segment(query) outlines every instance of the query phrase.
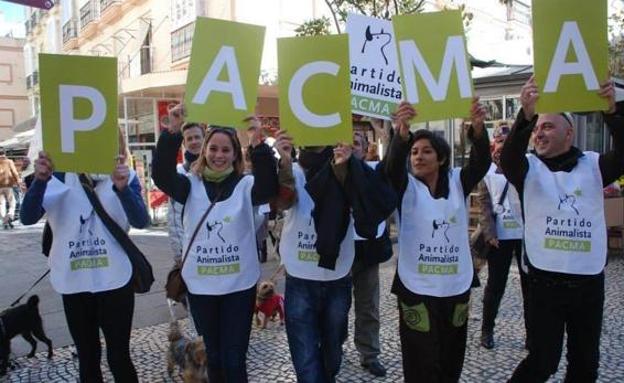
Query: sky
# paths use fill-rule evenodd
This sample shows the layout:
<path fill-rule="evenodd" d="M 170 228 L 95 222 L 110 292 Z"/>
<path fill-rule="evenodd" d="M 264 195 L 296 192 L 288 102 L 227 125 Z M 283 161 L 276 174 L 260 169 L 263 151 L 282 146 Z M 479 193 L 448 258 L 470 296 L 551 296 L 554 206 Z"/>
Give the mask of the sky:
<path fill-rule="evenodd" d="M 4 36 L 12 31 L 14 37 L 24 37 L 25 33 L 23 21 L 24 21 L 24 6 L 0 0 L 0 36 Z"/>

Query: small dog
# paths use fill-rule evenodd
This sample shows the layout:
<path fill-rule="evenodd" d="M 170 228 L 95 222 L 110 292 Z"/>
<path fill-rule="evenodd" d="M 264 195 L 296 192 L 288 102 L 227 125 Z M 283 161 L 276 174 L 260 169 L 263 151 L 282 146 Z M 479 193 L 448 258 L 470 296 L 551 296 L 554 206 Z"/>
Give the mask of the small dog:
<path fill-rule="evenodd" d="M 48 359 L 53 358 L 53 353 L 52 342 L 46 335 L 43 330 L 42 321 L 38 308 L 39 299 L 37 295 L 32 295 L 26 303 L 6 310 L 0 313 L 0 376 L 6 375 L 9 364 L 9 360 L 11 339 L 20 334 L 33 347 L 27 357 L 30 358 L 34 357 L 37 347 L 37 343 L 33 336 L 47 345 L 48 349 Z"/>
<path fill-rule="evenodd" d="M 187 338 L 182 334 L 177 321 L 170 322 L 170 331 L 168 337 L 170 343 L 167 355 L 167 371 L 169 375 L 172 375 L 175 365 L 178 365 L 182 373 L 184 383 L 209 383 L 207 372 L 207 360 L 204 343 L 202 338 L 198 337 L 192 340 Z"/>
<path fill-rule="evenodd" d="M 255 317 L 256 325 L 263 329 L 267 327 L 269 319 L 276 320 L 276 316 L 279 315 L 280 321 L 280 325 L 284 325 L 285 318 L 284 309 L 284 297 L 281 295 L 275 292 L 275 285 L 271 280 L 261 282 L 258 286 L 256 300 Z M 263 313 L 262 317 L 258 314 Z"/>

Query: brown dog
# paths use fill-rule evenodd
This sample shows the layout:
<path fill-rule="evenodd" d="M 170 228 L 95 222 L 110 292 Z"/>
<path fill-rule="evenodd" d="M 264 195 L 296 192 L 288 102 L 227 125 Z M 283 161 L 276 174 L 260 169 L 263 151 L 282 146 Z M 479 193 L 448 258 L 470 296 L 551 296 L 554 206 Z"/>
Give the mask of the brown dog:
<path fill-rule="evenodd" d="M 256 325 L 263 329 L 267 327 L 269 319 L 275 320 L 277 315 L 279 315 L 281 325 L 283 325 L 285 320 L 284 309 L 284 300 L 283 296 L 275 292 L 275 284 L 270 280 L 261 282 L 258 286 L 257 291 L 255 314 L 255 319 Z M 260 313 L 264 314 L 261 317 Z"/>
<path fill-rule="evenodd" d="M 184 383 L 209 383 L 207 372 L 207 361 L 204 342 L 200 336 L 192 340 L 187 338 L 182 334 L 177 321 L 170 322 L 170 331 L 168 336 L 170 344 L 167 354 L 167 371 L 169 375 L 172 375 L 175 365 L 178 365 L 182 373 Z"/>

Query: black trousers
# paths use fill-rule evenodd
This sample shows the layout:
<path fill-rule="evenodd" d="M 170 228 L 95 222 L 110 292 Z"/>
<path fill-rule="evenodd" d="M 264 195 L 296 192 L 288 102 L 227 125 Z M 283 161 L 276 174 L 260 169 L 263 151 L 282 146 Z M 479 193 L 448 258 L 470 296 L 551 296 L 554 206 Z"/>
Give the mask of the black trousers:
<path fill-rule="evenodd" d="M 470 290 L 458 296 L 440 298 L 415 295 L 409 303 L 399 298 L 399 324 L 404 376 L 405 382 L 410 383 L 422 382 L 435 383 L 458 382 L 462 371 L 466 346 L 467 332 L 467 322 Z"/>
<path fill-rule="evenodd" d="M 189 304 L 198 334 L 202 336 L 205 344 L 208 368 L 208 375 L 210 383 L 244 383 L 248 381 L 246 362 L 246 356 L 248 348 L 251 329 L 253 312 L 255 307 L 256 287 L 255 285 L 248 289 L 223 295 L 199 295 L 188 293 Z"/>
<path fill-rule="evenodd" d="M 499 241 L 499 248 L 492 248 L 488 255 L 488 275 L 487 284 L 484 290 L 483 301 L 483 310 L 482 331 L 492 331 L 495 326 L 495 321 L 503 295 L 505 291 L 512 258 L 515 257 L 520 277 L 520 281 L 522 293 L 525 324 L 525 328 L 528 334 L 528 313 L 527 303 L 528 288 L 527 275 L 523 271 L 521 267 L 522 245 L 522 240 L 503 240 Z"/>
<path fill-rule="evenodd" d="M 567 281 L 547 279 L 533 275 L 529 275 L 529 317 L 532 342 L 529 347 L 529 354 L 518 366 L 509 382 L 544 382 L 557 371 L 562 351 L 564 332 L 567 332 L 567 356 L 568 365 L 564 383 L 581 382 L 595 382 L 598 376 L 599 358 L 599 346 L 603 314 L 604 292 L 604 273 L 593 278 L 579 281 Z"/>
<path fill-rule="evenodd" d="M 77 350 L 79 362 L 80 383 L 101 383 L 103 379 L 100 365 L 101 357 L 100 329 L 102 330 L 106 342 L 107 360 L 115 382 L 126 383 L 138 382 L 136 371 L 130 357 L 129 345 L 134 307 L 134 292 L 129 284 L 121 288 L 97 293 L 81 293 L 62 295 L 64 308 L 69 330 Z"/>

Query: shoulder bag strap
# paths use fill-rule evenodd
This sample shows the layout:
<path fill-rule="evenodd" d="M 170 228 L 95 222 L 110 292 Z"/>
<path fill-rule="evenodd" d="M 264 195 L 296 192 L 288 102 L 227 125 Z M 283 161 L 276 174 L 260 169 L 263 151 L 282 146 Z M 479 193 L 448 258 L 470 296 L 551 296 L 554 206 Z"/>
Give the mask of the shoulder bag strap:
<path fill-rule="evenodd" d="M 505 185 L 498 202 L 499 205 L 502 205 L 505 198 L 507 194 L 509 187 L 509 181 L 506 181 Z"/>
<path fill-rule="evenodd" d="M 208 208 L 202 216 L 194 230 L 184 254 L 180 267 L 181 270 L 186 260 L 193 243 L 203 223 L 207 217 L 210 212 L 214 207 L 222 194 L 223 189 L 220 189 Z"/>
<path fill-rule="evenodd" d="M 94 209 L 110 233 L 126 252 L 132 252 L 135 254 L 142 253 L 134 243 L 130 239 L 127 233 L 111 218 L 102 205 L 97 195 L 91 186 L 89 181 L 85 174 L 80 174 L 79 177 L 83 189 Z"/>

